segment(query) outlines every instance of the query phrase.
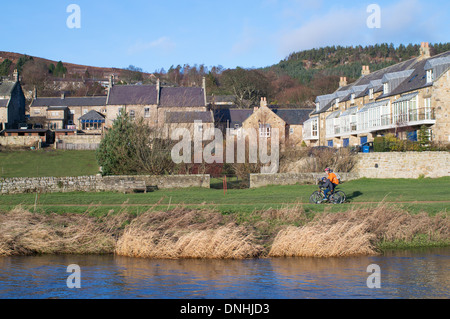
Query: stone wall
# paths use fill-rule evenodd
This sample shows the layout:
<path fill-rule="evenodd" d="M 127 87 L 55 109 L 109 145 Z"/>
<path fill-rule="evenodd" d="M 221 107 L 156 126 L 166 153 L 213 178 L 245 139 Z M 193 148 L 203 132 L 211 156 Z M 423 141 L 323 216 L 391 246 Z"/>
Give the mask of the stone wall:
<path fill-rule="evenodd" d="M 339 173 L 343 182 L 355 179 L 362 178 L 417 178 L 421 176 L 432 178 L 437 178 L 446 176 L 450 176 L 450 152 L 388 152 L 384 153 L 362 153 L 358 154 L 358 160 L 352 173 Z M 255 188 L 270 185 L 285 185 L 306 184 L 315 184 L 318 178 L 325 176 L 325 173 L 281 173 L 279 174 L 250 174 L 250 188 Z"/>
<path fill-rule="evenodd" d="M 379 153 L 375 152 L 373 153 L 362 153 L 358 154 L 358 160 L 354 170 L 360 177 L 375 178 L 417 178 L 420 176 L 435 178 L 446 176 L 450 176 L 450 152 L 393 152 Z"/>
<path fill-rule="evenodd" d="M 210 175 L 190 175 L 156 176 L 110 176 L 104 177 L 97 175 L 95 176 L 66 177 L 16 178 L 0 179 L 0 194 L 7 194 L 30 193 L 38 192 L 42 193 L 63 192 L 100 192 L 104 191 L 119 192 L 131 192 L 135 189 L 142 190 L 147 186 L 156 186 L 160 189 L 197 187 L 210 188 Z"/>
<path fill-rule="evenodd" d="M 100 144 L 102 139 L 102 135 L 61 135 L 56 139 L 55 146 L 56 149 L 71 150 L 96 150 Z"/>
<path fill-rule="evenodd" d="M 28 147 L 33 146 L 37 146 L 38 142 L 43 138 L 39 136 L 0 136 L 0 145 L 5 146 L 24 146 Z"/>

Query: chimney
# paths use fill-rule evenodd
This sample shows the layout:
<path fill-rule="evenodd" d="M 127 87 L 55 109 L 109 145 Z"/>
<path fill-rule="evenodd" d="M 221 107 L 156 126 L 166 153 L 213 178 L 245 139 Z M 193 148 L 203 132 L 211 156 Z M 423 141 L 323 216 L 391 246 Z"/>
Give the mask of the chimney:
<path fill-rule="evenodd" d="M 114 85 L 114 75 L 110 75 L 109 82 L 109 88 L 112 88 Z"/>
<path fill-rule="evenodd" d="M 207 105 L 207 101 L 206 88 L 206 79 L 204 76 L 202 79 L 202 85 L 204 97 L 205 106 Z"/>
<path fill-rule="evenodd" d="M 421 44 L 420 53 L 420 58 L 422 59 L 431 57 L 430 56 L 430 52 L 429 43 L 427 42 L 422 42 Z"/>
<path fill-rule="evenodd" d="M 160 79 L 158 78 L 156 83 L 157 99 L 157 104 L 159 107 L 160 98 L 160 94 L 161 88 L 160 83 Z"/>
<path fill-rule="evenodd" d="M 262 97 L 261 99 L 260 106 L 262 107 L 266 106 L 264 107 L 267 107 L 267 99 L 266 97 Z"/>
<path fill-rule="evenodd" d="M 13 79 L 15 82 L 19 82 L 19 74 L 17 69 L 15 69 L 13 75 Z"/>
<path fill-rule="evenodd" d="M 370 69 L 368 65 L 363 65 L 362 68 L 362 76 L 365 76 L 370 74 Z"/>
<path fill-rule="evenodd" d="M 346 86 L 347 84 L 347 78 L 345 77 L 340 77 L 340 81 L 339 86 L 340 88 Z"/>

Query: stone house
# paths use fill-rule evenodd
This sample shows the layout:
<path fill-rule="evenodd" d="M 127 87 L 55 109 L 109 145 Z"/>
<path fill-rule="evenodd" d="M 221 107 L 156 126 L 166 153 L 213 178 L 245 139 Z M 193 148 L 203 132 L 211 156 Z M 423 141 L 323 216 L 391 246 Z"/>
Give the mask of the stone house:
<path fill-rule="evenodd" d="M 83 131 L 83 127 L 80 118 L 92 111 L 97 112 L 106 116 L 106 96 L 82 97 L 67 97 L 63 94 L 59 97 L 37 97 L 36 91 L 30 106 L 30 120 L 36 123 L 40 124 L 40 126 L 53 130 L 57 130 L 74 129 Z"/>
<path fill-rule="evenodd" d="M 194 136 L 195 131 L 199 134 L 204 134 L 207 130 L 214 129 L 214 119 L 212 111 L 191 111 L 187 112 L 166 112 L 165 115 L 166 117 L 164 121 L 164 137 L 171 138 L 173 132 L 178 128 L 183 129 L 187 129 L 190 133 L 192 140 Z"/>
<path fill-rule="evenodd" d="M 205 85 L 201 88 L 195 87 L 161 87 L 159 81 L 154 85 L 114 85 L 111 78 L 107 96 L 79 97 L 66 97 L 63 93 L 60 97 L 38 97 L 36 90 L 30 108 L 30 120 L 52 130 L 76 130 L 85 134 L 101 134 L 104 128 L 110 128 L 121 110 L 127 113 L 133 119 L 141 116 L 150 127 L 158 127 L 167 129 L 166 121 L 167 113 L 173 112 L 190 114 L 187 112 L 208 112 L 206 101 Z M 169 123 L 173 126 L 179 125 L 181 123 Z M 180 121 L 179 114 L 176 121 Z"/>
<path fill-rule="evenodd" d="M 363 67 L 361 77 L 352 84 L 347 84 L 345 76 L 340 78 L 340 88 L 333 93 L 316 97 L 316 109 L 305 123 L 304 130 L 304 137 L 309 145 L 316 145 L 336 147 L 344 147 L 358 145 L 373 140 L 376 136 L 391 133 L 402 139 L 417 140 L 417 132 L 424 125 L 429 127 L 433 141 L 446 143 L 450 142 L 449 108 L 448 102 L 450 98 L 449 85 L 450 51 L 431 57 L 427 43 L 422 43 L 419 57 L 417 57 L 371 73 L 368 65 Z"/>
<path fill-rule="evenodd" d="M 203 87 L 162 87 L 158 79 L 156 85 L 130 85 L 118 86 L 112 85 L 108 91 L 107 102 L 106 127 L 110 127 L 121 111 L 127 112 L 131 118 L 142 117 L 147 124 L 152 127 L 167 128 L 166 124 L 171 124 L 176 125 L 176 123 L 166 123 L 166 118 L 173 119 L 167 113 L 175 112 L 179 113 L 196 112 L 208 112 L 206 97 L 205 81 L 203 81 Z M 179 114 L 175 117 L 179 120 Z"/>
<path fill-rule="evenodd" d="M 220 128 L 225 135 L 226 129 L 230 129 L 230 134 L 239 136 L 242 132 L 241 129 L 253 129 L 259 138 L 271 138 L 273 129 L 277 128 L 279 131 L 280 145 L 300 145 L 303 141 L 303 122 L 308 119 L 312 109 L 290 109 L 268 106 L 266 97 L 261 99 L 260 106 L 252 109 L 218 109 L 214 111 L 214 115 L 216 123 L 216 127 Z"/>
<path fill-rule="evenodd" d="M 7 129 L 15 129 L 19 128 L 19 124 L 23 123 L 26 119 L 25 114 L 25 98 L 24 93 L 22 88 L 17 70 L 15 70 L 12 80 L 4 79 L 6 80 L 0 79 L 0 131 Z"/>

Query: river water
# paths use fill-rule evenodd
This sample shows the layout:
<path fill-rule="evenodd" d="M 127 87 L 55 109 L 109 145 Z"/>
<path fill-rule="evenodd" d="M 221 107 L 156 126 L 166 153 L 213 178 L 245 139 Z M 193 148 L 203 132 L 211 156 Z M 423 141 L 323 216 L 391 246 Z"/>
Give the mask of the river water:
<path fill-rule="evenodd" d="M 307 299 L 311 298 L 328 299 L 350 298 L 355 299 L 377 298 L 388 299 L 406 298 L 441 299 L 449 297 L 450 283 L 450 248 L 390 252 L 380 256 L 373 256 L 338 258 L 283 258 L 244 260 L 159 260 L 141 259 L 113 256 L 44 256 L 22 257 L 0 257 L 0 299 L 45 299 L 49 298 L 66 299 Z M 74 264 L 79 265 L 79 272 L 68 272 L 68 266 Z M 68 282 L 73 284 L 77 282 L 74 278 L 79 278 L 79 288 L 68 288 Z M 380 268 L 374 272 L 368 265 L 376 265 Z"/>

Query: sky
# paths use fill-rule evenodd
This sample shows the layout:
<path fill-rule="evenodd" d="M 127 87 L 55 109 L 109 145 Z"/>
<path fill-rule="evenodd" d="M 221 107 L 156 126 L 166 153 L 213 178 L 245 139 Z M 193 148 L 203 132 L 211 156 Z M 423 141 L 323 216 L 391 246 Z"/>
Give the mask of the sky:
<path fill-rule="evenodd" d="M 372 0 L 368 1 L 288 0 L 229 0 L 225 1 L 209 0 L 131 0 L 127 1 L 105 0 L 22 0 L 2 3 L 2 13 L 0 51 L 10 51 L 60 61 L 92 66 L 125 68 L 132 65 L 149 72 L 186 64 L 211 66 L 254 68 L 269 66 L 277 63 L 293 52 L 331 45 L 373 45 L 377 43 L 391 43 L 395 45 L 426 42 L 435 43 L 450 41 L 450 0 Z M 80 10 L 72 10 L 72 3 Z"/>

